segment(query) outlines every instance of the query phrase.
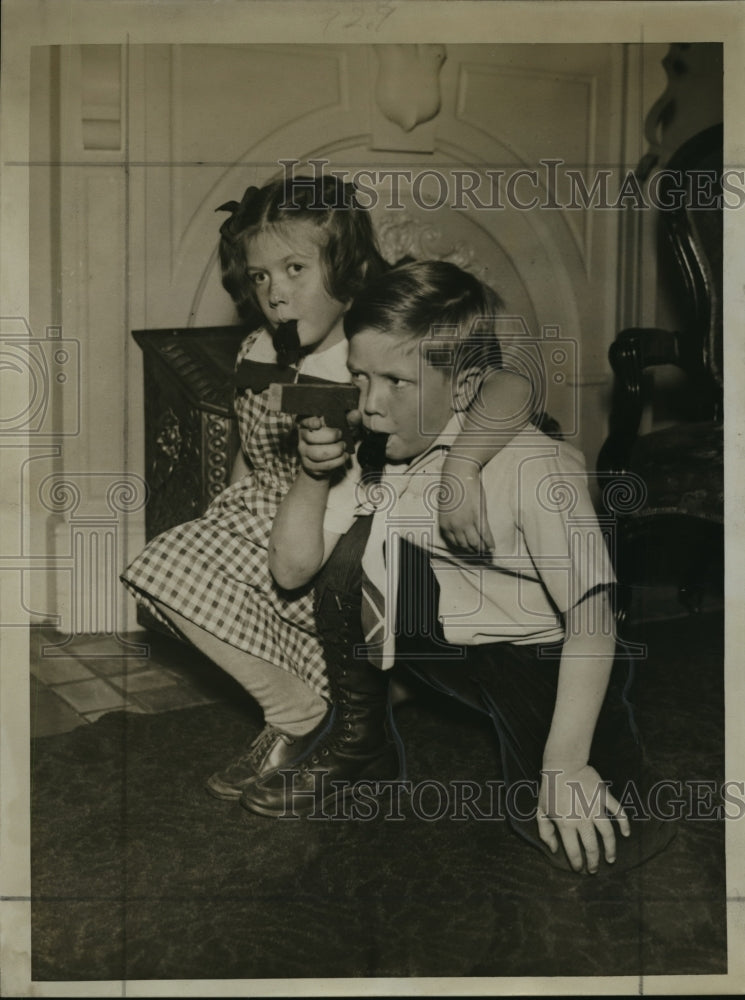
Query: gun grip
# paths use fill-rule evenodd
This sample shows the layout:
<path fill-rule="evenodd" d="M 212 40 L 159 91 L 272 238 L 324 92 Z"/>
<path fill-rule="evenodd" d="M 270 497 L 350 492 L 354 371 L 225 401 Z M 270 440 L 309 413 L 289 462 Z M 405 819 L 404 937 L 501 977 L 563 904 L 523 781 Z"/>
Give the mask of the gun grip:
<path fill-rule="evenodd" d="M 353 453 L 355 448 L 355 437 L 353 428 L 349 424 L 346 418 L 346 414 L 342 414 L 342 420 L 338 426 L 342 433 L 342 439 L 348 452 Z"/>

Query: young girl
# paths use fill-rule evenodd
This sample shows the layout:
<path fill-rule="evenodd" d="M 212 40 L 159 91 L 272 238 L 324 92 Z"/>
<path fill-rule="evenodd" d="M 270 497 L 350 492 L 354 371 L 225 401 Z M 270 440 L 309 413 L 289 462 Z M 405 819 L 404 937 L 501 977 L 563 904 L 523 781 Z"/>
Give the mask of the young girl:
<path fill-rule="evenodd" d="M 231 486 L 216 498 L 202 517 L 174 528 L 152 540 L 121 577 L 135 597 L 233 677 L 253 696 L 264 712 L 265 727 L 255 741 L 222 771 L 208 778 L 207 789 L 218 798 L 237 799 L 254 780 L 301 757 L 327 727 L 330 716 L 324 658 L 315 630 L 311 585 L 288 591 L 278 587 L 269 573 L 267 547 L 274 517 L 298 470 L 294 417 L 270 410 L 265 387 L 249 378 L 254 387 L 236 392 L 235 405 L 242 445 Z M 370 216 L 357 205 L 353 188 L 332 177 L 282 179 L 246 191 L 241 202 L 222 206 L 232 213 L 221 228 L 220 253 L 224 285 L 243 316 L 257 305 L 267 323 L 247 336 L 237 356 L 237 366 L 261 376 L 269 364 L 333 381 L 348 382 L 347 346 L 342 323 L 345 311 L 364 282 L 387 268 L 377 248 Z M 453 449 L 448 472 L 463 472 L 465 499 L 459 509 L 443 515 L 442 529 L 453 546 L 483 550 L 492 540 L 478 529 L 481 503 L 478 463 L 491 457 L 500 442 L 470 432 L 480 424 L 475 420 Z M 522 422 L 529 390 L 523 379 L 505 374 L 484 387 L 482 405 L 505 426 Z"/>

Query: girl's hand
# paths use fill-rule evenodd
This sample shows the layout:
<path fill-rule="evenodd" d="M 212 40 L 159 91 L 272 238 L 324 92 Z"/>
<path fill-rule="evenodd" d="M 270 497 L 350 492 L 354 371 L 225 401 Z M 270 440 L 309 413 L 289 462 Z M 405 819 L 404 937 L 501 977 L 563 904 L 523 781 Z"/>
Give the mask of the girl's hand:
<path fill-rule="evenodd" d="M 452 496 L 455 502 L 451 505 L 445 499 L 439 512 L 439 528 L 446 543 L 453 551 L 480 554 L 492 553 L 494 546 L 494 541 L 486 515 L 486 501 L 481 482 L 480 469 L 477 463 L 469 459 L 462 459 L 450 453 L 444 462 L 441 479 L 444 494 L 448 498 Z"/>
<path fill-rule="evenodd" d="M 298 421 L 298 450 L 303 468 L 312 478 L 326 478 L 336 469 L 344 466 L 349 458 L 339 429 L 325 426 L 322 417 L 308 417 Z"/>
<path fill-rule="evenodd" d="M 559 848 L 558 832 L 572 868 L 581 873 L 585 861 L 589 874 L 597 873 L 602 851 L 607 862 L 614 863 L 616 855 L 616 841 L 611 817 L 617 821 L 621 834 L 625 837 L 630 836 L 630 825 L 622 806 L 612 795 L 596 770 L 588 765 L 572 771 L 559 768 L 546 768 L 543 773 L 538 803 L 537 820 L 540 839 L 555 853 Z"/>

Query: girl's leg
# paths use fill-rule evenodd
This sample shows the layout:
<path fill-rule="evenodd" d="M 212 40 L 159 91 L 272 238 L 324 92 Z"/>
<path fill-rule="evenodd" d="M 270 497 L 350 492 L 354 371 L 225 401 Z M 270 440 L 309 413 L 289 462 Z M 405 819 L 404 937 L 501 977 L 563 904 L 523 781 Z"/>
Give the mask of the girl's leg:
<path fill-rule="evenodd" d="M 289 766 L 312 747 L 326 730 L 330 717 L 327 703 L 298 677 L 260 658 L 244 652 L 217 638 L 159 602 L 155 602 L 159 611 L 173 623 L 182 635 L 229 674 L 254 697 L 264 712 L 265 726 L 253 742 L 223 769 L 212 774 L 206 781 L 206 789 L 212 796 L 225 800 L 237 800 L 249 786 L 259 778 L 273 773 L 276 769 Z"/>
<path fill-rule="evenodd" d="M 275 665 L 226 643 L 159 602 L 154 601 L 161 613 L 172 621 L 184 637 L 237 681 L 258 703 L 263 710 L 265 722 L 284 733 L 294 736 L 304 735 L 317 726 L 327 713 L 327 702 L 298 677 Z"/>

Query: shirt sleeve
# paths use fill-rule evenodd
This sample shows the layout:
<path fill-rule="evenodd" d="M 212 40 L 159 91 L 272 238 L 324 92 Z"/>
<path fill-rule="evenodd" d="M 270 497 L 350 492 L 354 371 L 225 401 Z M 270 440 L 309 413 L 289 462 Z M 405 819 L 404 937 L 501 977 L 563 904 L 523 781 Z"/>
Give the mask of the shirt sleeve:
<path fill-rule="evenodd" d="M 584 461 L 578 452 L 558 444 L 554 455 L 527 456 L 518 466 L 516 502 L 516 517 L 526 550 L 545 588 L 559 611 L 564 612 L 578 603 L 589 593 L 601 586 L 613 584 L 615 580 L 606 542 L 589 493 Z"/>

